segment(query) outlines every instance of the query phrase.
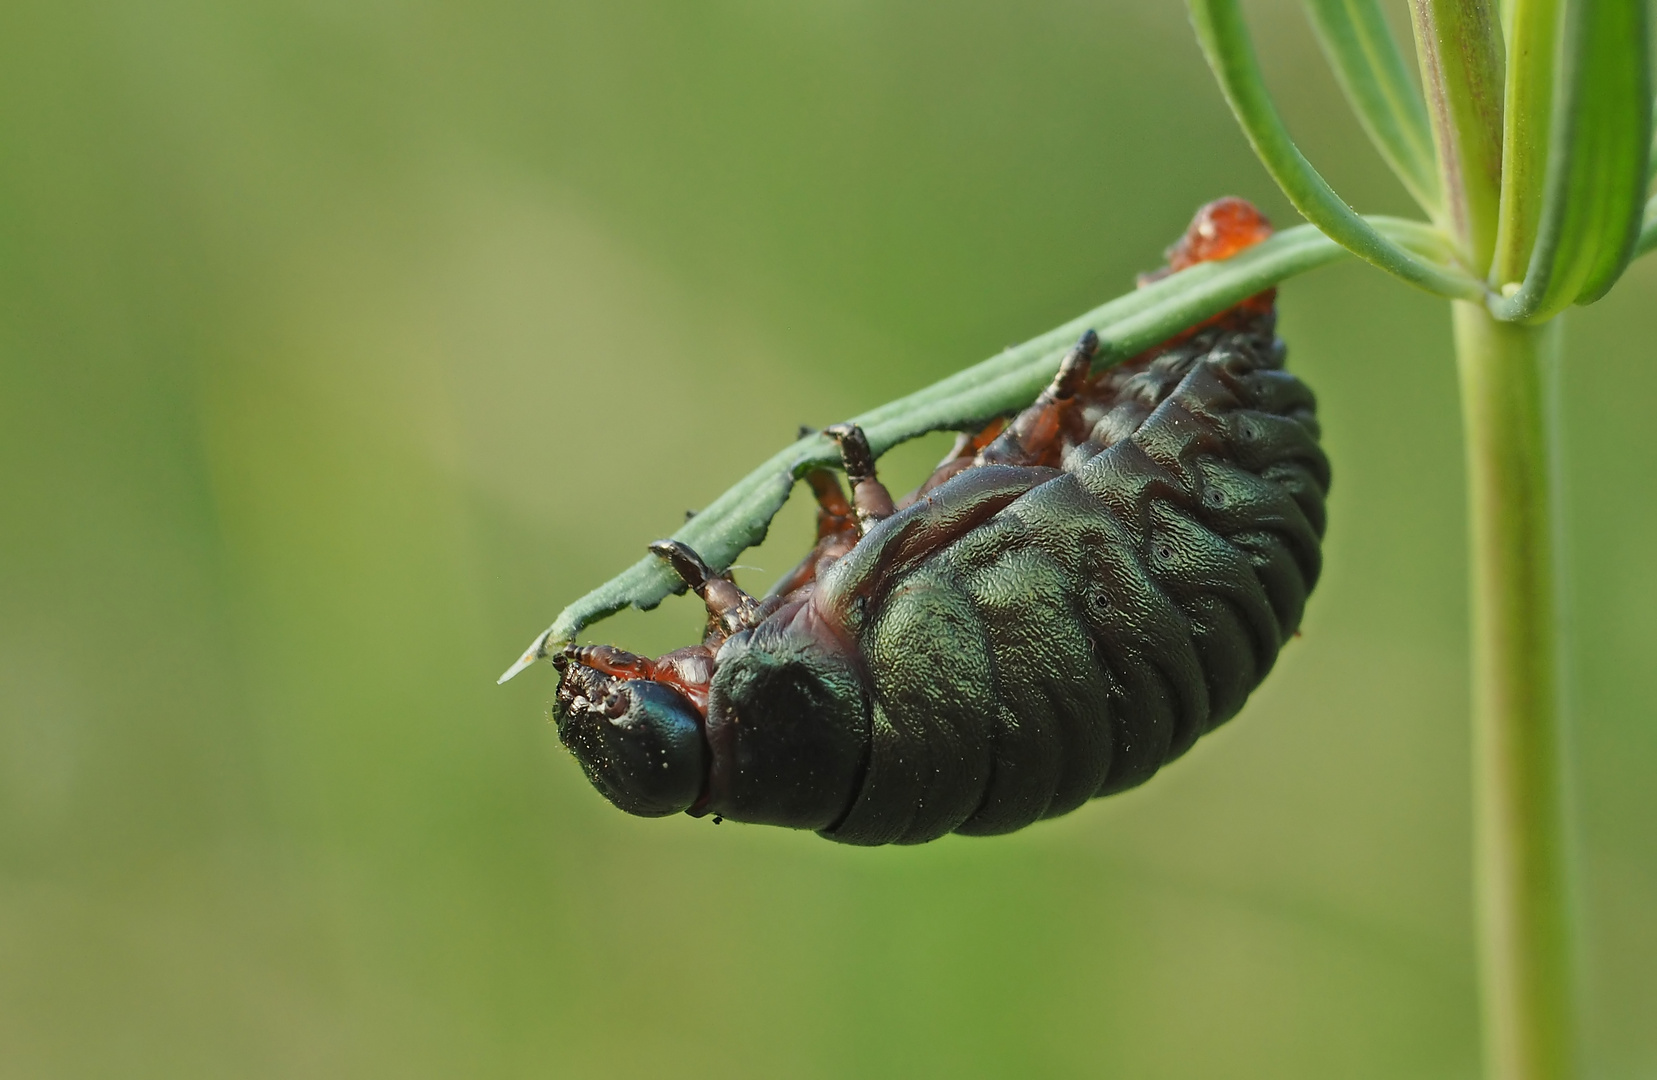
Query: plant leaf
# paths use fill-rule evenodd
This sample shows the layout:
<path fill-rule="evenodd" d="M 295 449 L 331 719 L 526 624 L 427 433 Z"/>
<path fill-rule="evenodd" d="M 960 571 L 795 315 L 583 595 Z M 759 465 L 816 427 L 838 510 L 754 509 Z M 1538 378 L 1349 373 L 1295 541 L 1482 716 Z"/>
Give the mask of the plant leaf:
<path fill-rule="evenodd" d="M 877 455 L 905 440 L 939 429 L 972 429 L 1029 404 L 1051 380 L 1065 352 L 1086 329 L 1096 330 L 1102 343 L 1095 369 L 1119 363 L 1232 305 L 1283 280 L 1340 259 L 1347 253 L 1313 226 L 1290 228 L 1225 261 L 1199 264 L 1117 298 L 1061 326 L 917 392 L 856 417 Z M 813 434 L 772 456 L 672 535 L 693 548 L 716 570 L 726 570 L 744 550 L 761 541 L 799 476 L 814 466 L 839 467 L 839 451 L 829 439 Z M 650 609 L 684 586 L 661 560 L 649 555 L 570 605 L 501 678 L 502 683 L 536 660 L 573 639 L 585 627 L 628 606 Z M 1425 223 L 1377 217 L 1370 224 L 1400 245 L 1430 258 L 1447 258 L 1451 250 L 1447 238 Z"/>
<path fill-rule="evenodd" d="M 1296 147 L 1269 96 L 1236 0 L 1190 0 L 1189 8 L 1202 48 L 1236 117 L 1263 164 L 1300 213 L 1332 239 L 1365 260 L 1410 283 L 1441 296 L 1462 299 L 1480 299 L 1485 293 L 1483 284 L 1458 271 L 1424 261 L 1373 228 L 1334 192 Z"/>
<path fill-rule="evenodd" d="M 1535 243 L 1523 283 L 1516 293 L 1490 301 L 1491 313 L 1506 321 L 1546 319 L 1572 303 L 1589 303 L 1605 294 L 1631 259 L 1642 222 L 1651 138 L 1651 91 L 1646 6 L 1643 0 L 1568 0 L 1549 137 L 1548 166 Z"/>
<path fill-rule="evenodd" d="M 1657 123 L 1654 123 L 1650 149 L 1648 153 L 1647 186 L 1648 191 L 1652 181 L 1657 179 Z M 1657 113 L 1657 103 L 1653 104 L 1654 113 Z"/>
<path fill-rule="evenodd" d="M 1641 226 L 1636 242 L 1634 254 L 1635 258 L 1642 256 L 1657 248 L 1657 196 L 1646 202 L 1642 215 Z"/>
<path fill-rule="evenodd" d="M 1347 98 L 1377 150 L 1423 210 L 1435 219 L 1442 211 L 1442 197 L 1428 116 L 1423 100 L 1410 79 L 1403 56 L 1376 0 L 1306 0 L 1307 10 L 1324 51 Z"/>
<path fill-rule="evenodd" d="M 1502 161 L 1504 70 L 1502 29 L 1491 0 L 1411 0 L 1411 17 L 1420 69 L 1443 182 L 1448 225 L 1462 246 L 1465 261 L 1482 277 L 1489 269 L 1498 231 Z"/>
<path fill-rule="evenodd" d="M 1495 289 L 1523 276 L 1534 245 L 1544 193 L 1561 23 L 1561 0 L 1515 0 L 1511 6 L 1503 124 L 1502 167 L 1498 233 L 1489 279 Z"/>

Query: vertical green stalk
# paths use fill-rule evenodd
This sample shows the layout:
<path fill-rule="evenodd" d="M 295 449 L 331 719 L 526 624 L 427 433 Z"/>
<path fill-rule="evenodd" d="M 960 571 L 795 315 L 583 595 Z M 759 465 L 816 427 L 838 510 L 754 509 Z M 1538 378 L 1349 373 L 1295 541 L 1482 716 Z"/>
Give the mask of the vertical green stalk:
<path fill-rule="evenodd" d="M 1537 327 L 1498 322 L 1479 304 L 1454 303 L 1454 323 L 1462 389 L 1471 517 L 1476 888 L 1488 1080 L 1564 1080 L 1577 1074 L 1563 718 L 1559 700 L 1559 664 L 1551 466 L 1552 432 L 1547 401 L 1548 373 L 1559 352 L 1558 320 Z"/>
<path fill-rule="evenodd" d="M 1501 186 L 1505 52 L 1499 17 L 1492 0 L 1411 0 L 1411 13 L 1429 116 L 1437 146 L 1448 219 L 1467 263 L 1482 277 L 1490 264 L 1496 241 Z"/>

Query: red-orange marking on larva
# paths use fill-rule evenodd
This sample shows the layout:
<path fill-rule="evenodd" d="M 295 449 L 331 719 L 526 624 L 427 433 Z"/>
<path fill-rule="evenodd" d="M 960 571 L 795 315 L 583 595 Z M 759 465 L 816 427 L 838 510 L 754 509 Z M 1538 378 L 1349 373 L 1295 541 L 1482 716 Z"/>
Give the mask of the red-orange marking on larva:
<path fill-rule="evenodd" d="M 1226 259 L 1270 237 L 1273 231 L 1268 219 L 1249 203 L 1237 197 L 1225 197 L 1201 207 L 1182 239 L 1165 253 L 1170 271 L 1179 271 L 1202 262 Z"/>
<path fill-rule="evenodd" d="M 1247 201 L 1236 197 L 1223 197 L 1201 208 L 1180 240 L 1165 252 L 1167 268 L 1138 276 L 1137 284 L 1141 287 L 1197 264 L 1229 258 L 1270 237 L 1274 231 L 1268 219 Z M 1185 339 L 1202 329 L 1225 322 L 1236 313 L 1246 317 L 1268 313 L 1275 302 L 1275 289 L 1268 289 L 1204 320 L 1159 344 L 1158 349 Z"/>

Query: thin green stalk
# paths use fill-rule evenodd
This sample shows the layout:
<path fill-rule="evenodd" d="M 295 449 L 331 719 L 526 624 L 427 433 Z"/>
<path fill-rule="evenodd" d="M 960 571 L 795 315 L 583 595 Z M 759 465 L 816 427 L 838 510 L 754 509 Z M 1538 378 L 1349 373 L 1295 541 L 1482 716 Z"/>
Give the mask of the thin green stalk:
<path fill-rule="evenodd" d="M 1428 110 L 1436 142 L 1450 228 L 1461 245 L 1465 261 L 1483 276 L 1490 263 L 1496 240 L 1502 164 L 1504 49 L 1498 14 L 1491 0 L 1411 0 L 1411 15 Z"/>
<path fill-rule="evenodd" d="M 1377 0 L 1305 0 L 1314 29 L 1350 104 L 1376 148 L 1421 208 L 1437 221 L 1442 212 L 1441 186 L 1436 167 L 1431 129 L 1424 102 L 1410 78 L 1404 59 Z"/>
<path fill-rule="evenodd" d="M 1462 391 L 1471 517 L 1476 887 L 1488 1080 L 1566 1080 L 1577 1073 L 1563 717 L 1559 701 L 1559 668 L 1551 466 L 1551 431 L 1546 398 L 1549 368 L 1557 361 L 1559 322 L 1534 327 L 1498 322 L 1480 305 L 1457 303 L 1454 322 Z"/>
<path fill-rule="evenodd" d="M 1447 298 L 1474 299 L 1484 295 L 1484 284 L 1459 271 L 1426 262 L 1383 235 L 1346 204 L 1298 150 L 1271 99 L 1236 0 L 1189 0 L 1190 14 L 1204 53 L 1233 111 L 1261 161 L 1298 211 L 1308 220 L 1341 245 L 1372 264 L 1416 286 Z"/>
<path fill-rule="evenodd" d="M 1093 329 L 1102 341 L 1096 368 L 1120 362 L 1250 295 L 1345 256 L 1345 251 L 1310 225 L 1288 229 L 1230 259 L 1194 266 L 1113 300 L 1057 328 L 910 395 L 855 417 L 878 455 L 898 443 L 934 430 L 970 428 L 1029 404 L 1057 371 L 1062 356 L 1084 330 Z M 770 521 L 787 499 L 796 479 L 811 467 L 839 465 L 838 451 L 832 441 L 814 434 L 778 452 L 675 532 L 672 537 L 692 546 L 714 569 L 727 569 L 743 550 L 763 540 Z M 502 683 L 554 648 L 573 639 L 585 627 L 628 606 L 650 609 L 684 586 L 660 559 L 647 556 L 568 606 L 501 678 Z M 1395 243 L 1428 259 L 1446 259 L 1451 255 L 1448 239 L 1425 223 L 1375 216 L 1369 225 Z"/>

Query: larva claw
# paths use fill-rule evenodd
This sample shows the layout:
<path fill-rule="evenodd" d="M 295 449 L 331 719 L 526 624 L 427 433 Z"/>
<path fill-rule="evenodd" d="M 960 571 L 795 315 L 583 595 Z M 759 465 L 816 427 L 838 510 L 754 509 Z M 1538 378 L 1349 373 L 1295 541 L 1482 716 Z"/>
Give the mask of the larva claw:
<path fill-rule="evenodd" d="M 872 524 L 892 515 L 896 509 L 890 491 L 877 479 L 874 456 L 864 431 L 857 425 L 843 422 L 824 429 L 824 433 L 835 440 L 839 446 L 845 471 L 853 491 L 853 503 L 864 532 Z"/>
<path fill-rule="evenodd" d="M 672 539 L 657 540 L 648 546 L 648 550 L 668 563 L 684 583 L 700 595 L 709 579 L 716 576 L 696 552 L 686 544 Z"/>
<path fill-rule="evenodd" d="M 727 578 L 716 574 L 694 550 L 680 541 L 665 539 L 649 544 L 649 551 L 665 560 L 678 576 L 703 599 L 710 615 L 723 635 L 727 636 L 752 626 L 758 619 L 758 602 Z"/>

